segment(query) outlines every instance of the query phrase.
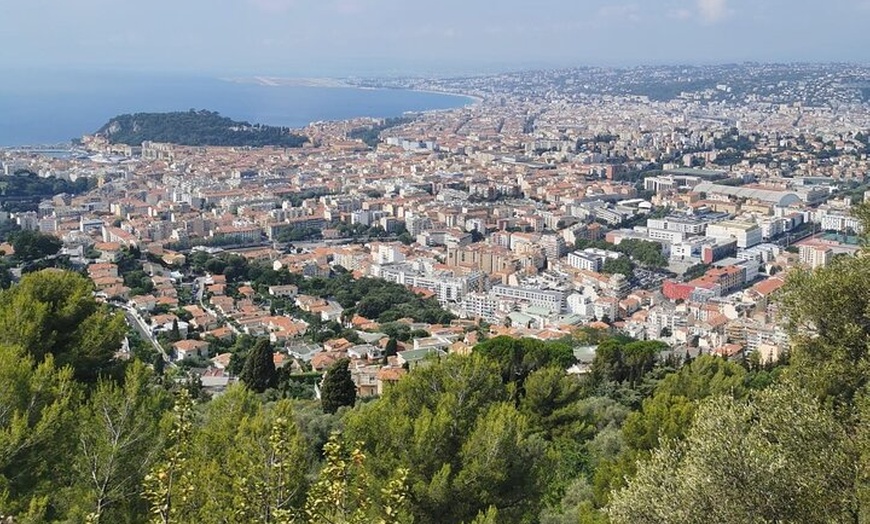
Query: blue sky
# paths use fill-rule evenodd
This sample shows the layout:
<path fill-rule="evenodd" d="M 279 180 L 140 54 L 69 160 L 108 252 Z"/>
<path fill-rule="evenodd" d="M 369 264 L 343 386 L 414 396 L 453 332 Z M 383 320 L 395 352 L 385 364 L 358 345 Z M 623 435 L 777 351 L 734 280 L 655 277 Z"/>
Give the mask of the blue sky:
<path fill-rule="evenodd" d="M 628 65 L 650 63 L 714 63 L 748 61 L 870 61 L 870 0 L 639 0 L 635 1 L 571 0 L 153 0 L 0 0 L 0 70 L 104 69 L 229 74 L 303 75 L 406 74 L 452 74 L 572 65 Z"/>

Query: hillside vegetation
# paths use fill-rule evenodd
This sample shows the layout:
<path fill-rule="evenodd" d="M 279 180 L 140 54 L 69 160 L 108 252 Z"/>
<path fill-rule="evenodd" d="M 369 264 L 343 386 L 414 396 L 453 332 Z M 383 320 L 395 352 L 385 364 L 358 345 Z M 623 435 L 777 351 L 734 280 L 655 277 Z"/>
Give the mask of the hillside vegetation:
<path fill-rule="evenodd" d="M 96 134 L 107 138 L 110 142 L 137 146 L 146 141 L 160 142 L 194 146 L 218 146 L 251 147 L 271 146 L 284 147 L 300 147 L 307 141 L 306 137 L 292 133 L 289 128 L 269 126 L 236 121 L 213 112 L 204 110 L 191 110 L 186 112 L 148 113 L 124 114 L 113 118 L 99 129 Z"/>

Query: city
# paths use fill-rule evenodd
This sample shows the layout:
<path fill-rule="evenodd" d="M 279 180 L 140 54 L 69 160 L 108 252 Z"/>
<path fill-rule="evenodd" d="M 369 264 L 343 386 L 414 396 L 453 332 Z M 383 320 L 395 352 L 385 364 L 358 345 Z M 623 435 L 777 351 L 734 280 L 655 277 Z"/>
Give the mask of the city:
<path fill-rule="evenodd" d="M 664 445 L 665 437 L 684 438 L 693 412 L 714 409 L 700 399 L 717 394 L 778 399 L 774 383 L 800 341 L 786 314 L 808 300 L 779 300 L 793 276 L 861 261 L 870 189 L 870 66 L 748 63 L 746 65 L 561 69 L 437 79 L 409 77 L 354 79 L 341 84 L 364 88 L 417 90 L 468 96 L 474 102 L 459 108 L 406 114 L 394 119 L 363 118 L 315 122 L 293 132 L 306 140 L 299 148 L 194 146 L 160 142 L 120 143 L 108 132 L 85 135 L 69 148 L 20 147 L 0 149 L 2 284 L 15 288 L 48 267 L 86 274 L 97 301 L 125 318 L 126 332 L 116 360 L 145 363 L 162 380 L 208 406 L 239 394 L 240 382 L 267 400 L 322 401 L 327 416 L 340 410 L 352 434 L 377 440 L 392 416 L 416 407 L 377 408 L 408 393 L 400 384 L 466 368 L 472 356 L 515 352 L 497 401 L 525 410 L 535 381 L 554 368 L 551 403 L 588 411 L 561 415 L 586 427 L 542 430 L 533 437 L 560 443 L 613 469 L 576 464 L 559 454 L 564 479 L 551 483 L 556 503 L 529 498 L 531 521 L 513 514 L 508 494 L 461 506 L 437 497 L 435 471 L 414 487 L 413 513 L 423 522 L 533 522 L 566 522 L 576 514 L 633 523 L 633 465 Z M 626 432 L 643 416 L 657 417 L 647 401 L 677 402 L 677 396 L 693 406 L 675 431 L 657 418 L 651 444 Z M 428 417 L 445 416 L 447 403 L 412 416 L 403 437 L 391 444 L 425 454 Z M 702 375 L 706 394 L 652 393 L 695 371 Z M 350 400 L 332 406 L 329 379 L 342 371 L 352 380 Z M 249 373 L 261 353 L 276 376 L 256 387 Z M 461 409 L 463 396 L 488 384 L 442 391 L 432 378 L 432 389 Z M 595 492 L 570 510 L 570 486 Z M 528 488 L 521 481 L 488 479 L 502 490 Z M 532 437 L 515 428 L 523 453 L 532 453 Z M 484 518 L 497 507 L 505 519 Z M 820 414 L 796 421 L 813 425 Z M 544 415 L 531 408 L 528 421 Z M 615 439 L 609 449 L 599 436 Z"/>
<path fill-rule="evenodd" d="M 78 195 L 61 194 L 39 203 L 38 209 L 2 215 L 18 227 L 60 237 L 73 265 L 85 267 L 100 295 L 141 319 L 150 338 L 180 325 L 182 338 L 197 332 L 198 342 L 178 341 L 163 349 L 171 360 L 201 367 L 209 384 L 228 385 L 227 354 L 208 342 L 239 334 L 269 337 L 279 350 L 275 361 L 320 371 L 339 358 L 351 356 L 355 383 L 362 397 L 380 390 L 381 376 L 398 377 L 404 365 L 425 355 L 469 351 L 480 328 L 485 334 L 557 340 L 585 326 L 612 329 L 641 340 L 662 340 L 680 355 L 716 354 L 736 359 L 776 360 L 789 340 L 770 299 L 791 267 L 823 267 L 838 255 L 856 253 L 861 224 L 851 210 L 870 193 L 867 183 L 870 111 L 856 85 L 870 77 L 870 69 L 808 65 L 784 79 L 781 66 L 722 67 L 712 89 L 689 79 L 685 70 L 613 71 L 579 89 L 556 90 L 599 76 L 595 70 L 407 83 L 412 87 L 474 94 L 480 101 L 466 108 L 416 115 L 381 132 L 373 148 L 351 135 L 381 122 L 366 119 L 315 123 L 302 130 L 309 142 L 301 149 L 192 147 L 146 142 L 141 147 L 110 143 L 102 136 L 83 136 L 81 154 L 61 159 L 22 149 L 2 152 L 4 174 L 97 180 L 95 189 Z M 191 261 L 229 256 L 240 256 L 248 264 L 310 277 L 327 277 L 337 269 L 398 283 L 438 303 L 456 318 L 441 325 L 402 319 L 426 336 L 400 341 L 398 353 L 382 366 L 383 347 L 391 338 L 380 331 L 379 319 L 351 314 L 329 297 L 309 297 L 286 285 L 258 286 L 211 271 L 191 273 Z M 357 333 L 355 343 L 339 338 L 312 345 L 304 318 L 274 314 L 274 297 Z M 631 90 L 657 90 L 682 83 L 698 88 L 657 103 Z M 118 259 L 134 248 L 141 259 L 119 268 Z M 779 88 L 765 92 L 748 84 L 747 76 Z M 150 281 L 131 283 L 130 270 Z"/>

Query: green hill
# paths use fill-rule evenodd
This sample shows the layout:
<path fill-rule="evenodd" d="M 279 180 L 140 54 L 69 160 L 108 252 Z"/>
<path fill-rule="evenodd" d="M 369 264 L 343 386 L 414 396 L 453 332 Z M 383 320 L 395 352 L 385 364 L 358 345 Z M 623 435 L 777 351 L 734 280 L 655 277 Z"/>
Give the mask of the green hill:
<path fill-rule="evenodd" d="M 99 129 L 96 134 L 107 138 L 110 142 L 131 145 L 139 145 L 145 141 L 160 142 L 196 146 L 223 146 L 246 147 L 276 146 L 281 147 L 300 147 L 307 141 L 306 137 L 292 133 L 289 128 L 239 122 L 207 110 L 191 110 L 186 112 L 124 114 L 113 118 Z"/>

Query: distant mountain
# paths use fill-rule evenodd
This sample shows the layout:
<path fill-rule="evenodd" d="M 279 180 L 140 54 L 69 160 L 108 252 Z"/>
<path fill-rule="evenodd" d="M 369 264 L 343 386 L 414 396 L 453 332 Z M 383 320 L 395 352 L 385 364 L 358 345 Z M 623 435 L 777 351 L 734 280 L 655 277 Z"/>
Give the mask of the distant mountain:
<path fill-rule="evenodd" d="M 99 129 L 96 134 L 107 138 L 110 142 L 131 145 L 140 145 L 145 141 L 160 142 L 196 146 L 223 146 L 246 147 L 274 146 L 283 147 L 300 147 L 307 141 L 306 137 L 292 133 L 290 128 L 269 126 L 236 121 L 208 110 L 191 110 L 186 112 L 148 113 L 124 114 L 113 118 Z"/>

